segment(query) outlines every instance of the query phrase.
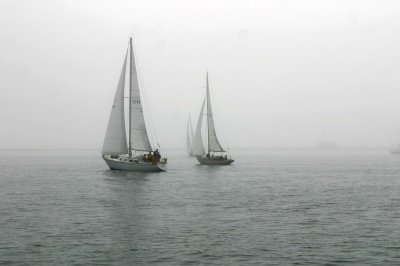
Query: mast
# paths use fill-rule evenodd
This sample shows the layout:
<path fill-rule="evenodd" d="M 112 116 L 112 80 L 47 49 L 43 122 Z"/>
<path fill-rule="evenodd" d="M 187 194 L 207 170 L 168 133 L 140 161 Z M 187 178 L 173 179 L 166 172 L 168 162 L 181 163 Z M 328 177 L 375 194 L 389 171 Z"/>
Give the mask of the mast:
<path fill-rule="evenodd" d="M 129 134 L 128 132 L 129 136 L 128 156 L 131 157 L 131 112 L 132 94 L 132 80 L 133 70 L 132 66 L 133 62 L 133 54 L 132 41 L 132 37 L 130 37 L 130 43 L 129 41 L 130 51 L 130 56 L 129 60 L 130 64 L 129 83 Z"/>
<path fill-rule="evenodd" d="M 207 96 L 206 94 L 207 102 L 207 139 L 208 147 L 208 151 L 207 153 L 211 152 L 210 151 L 210 143 L 209 139 L 210 141 L 209 134 L 209 112 L 208 114 L 209 106 L 209 87 L 208 74 L 208 70 L 206 73 L 206 92 Z"/>

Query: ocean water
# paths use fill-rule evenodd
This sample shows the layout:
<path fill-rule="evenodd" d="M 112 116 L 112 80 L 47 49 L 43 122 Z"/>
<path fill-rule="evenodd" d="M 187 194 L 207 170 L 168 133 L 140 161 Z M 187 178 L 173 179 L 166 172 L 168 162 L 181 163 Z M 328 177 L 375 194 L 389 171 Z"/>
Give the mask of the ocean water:
<path fill-rule="evenodd" d="M 181 150 L 167 151 L 169 159 L 169 171 L 165 173 L 129 173 L 109 170 L 96 151 L 1 151 L 0 159 L 0 265 L 80 265 L 85 264 L 108 265 L 400 265 L 400 156 L 392 156 L 385 151 L 331 152 L 273 151 L 236 151 L 234 165 L 217 167 L 198 165 L 195 159 L 186 157 Z"/>

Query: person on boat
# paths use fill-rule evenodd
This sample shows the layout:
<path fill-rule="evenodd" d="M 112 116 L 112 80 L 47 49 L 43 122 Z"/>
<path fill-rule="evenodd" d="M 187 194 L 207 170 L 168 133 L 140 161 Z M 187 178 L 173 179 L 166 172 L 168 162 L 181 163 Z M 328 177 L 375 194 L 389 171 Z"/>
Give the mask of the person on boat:
<path fill-rule="evenodd" d="M 152 156 L 153 158 L 152 153 L 150 150 L 149 153 L 145 155 L 145 161 L 147 161 L 151 162 L 152 160 Z"/>
<path fill-rule="evenodd" d="M 210 159 L 210 153 L 207 153 L 206 155 L 207 159 Z"/>
<path fill-rule="evenodd" d="M 158 161 L 161 157 L 160 153 L 159 152 L 157 148 L 154 152 L 154 157 L 158 159 Z"/>

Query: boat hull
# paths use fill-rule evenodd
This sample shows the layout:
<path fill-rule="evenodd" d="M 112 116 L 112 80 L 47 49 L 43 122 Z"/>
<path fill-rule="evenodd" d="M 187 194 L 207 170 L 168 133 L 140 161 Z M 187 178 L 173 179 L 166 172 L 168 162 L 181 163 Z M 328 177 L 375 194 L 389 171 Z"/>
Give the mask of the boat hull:
<path fill-rule="evenodd" d="M 141 161 L 137 161 L 133 162 L 122 160 L 118 158 L 116 159 L 108 157 L 103 156 L 103 158 L 111 170 L 131 171 L 146 172 L 157 172 L 166 171 L 166 164 L 164 163 L 153 164 L 148 162 Z"/>
<path fill-rule="evenodd" d="M 201 163 L 199 164 L 208 165 L 229 165 L 235 161 L 232 159 L 225 159 L 221 160 L 213 159 L 208 159 L 200 156 L 196 156 L 196 159 Z"/>

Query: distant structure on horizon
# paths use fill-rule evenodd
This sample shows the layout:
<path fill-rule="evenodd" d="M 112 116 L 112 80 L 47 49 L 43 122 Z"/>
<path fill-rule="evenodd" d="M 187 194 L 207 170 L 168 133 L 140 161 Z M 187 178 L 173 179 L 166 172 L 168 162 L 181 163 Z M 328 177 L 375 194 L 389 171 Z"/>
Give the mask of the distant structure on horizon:
<path fill-rule="evenodd" d="M 394 147 L 390 150 L 390 153 L 396 155 L 400 155 L 400 143 L 398 146 Z"/>
<path fill-rule="evenodd" d="M 320 150 L 336 150 L 340 148 L 337 144 L 336 142 L 332 141 L 320 141 L 319 143 L 318 141 L 316 148 Z"/>

